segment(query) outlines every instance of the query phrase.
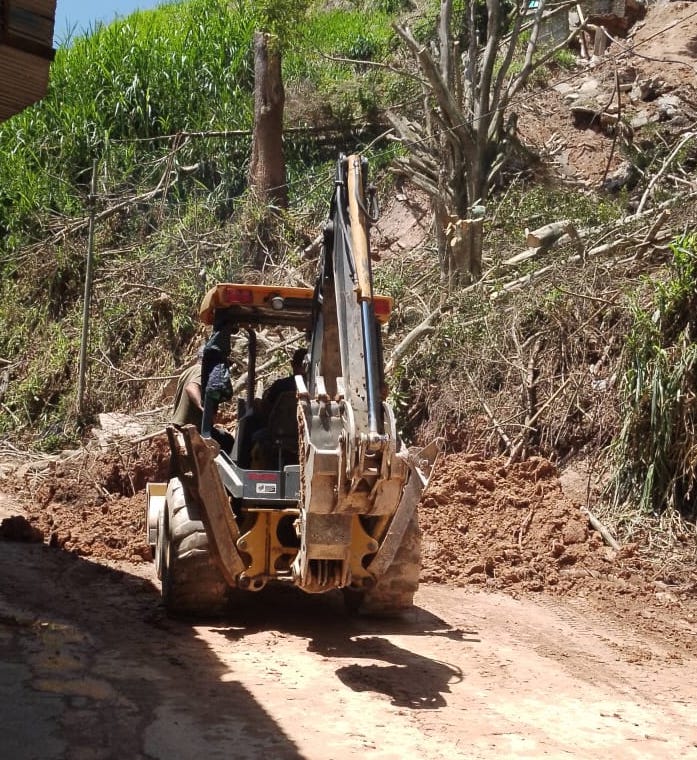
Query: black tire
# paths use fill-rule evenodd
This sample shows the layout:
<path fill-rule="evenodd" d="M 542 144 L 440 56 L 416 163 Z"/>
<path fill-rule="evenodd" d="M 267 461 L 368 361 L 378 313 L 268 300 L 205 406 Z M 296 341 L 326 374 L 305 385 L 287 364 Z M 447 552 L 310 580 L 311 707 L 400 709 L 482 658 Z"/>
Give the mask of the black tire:
<path fill-rule="evenodd" d="M 161 572 L 163 603 L 168 614 L 174 617 L 190 617 L 217 616 L 223 613 L 227 606 L 229 588 L 220 570 L 210 556 L 207 535 L 196 506 L 187 502 L 183 487 L 178 479 L 172 479 L 168 487 L 166 509 L 166 518 L 163 533 Z"/>
<path fill-rule="evenodd" d="M 415 512 L 406 528 L 402 542 L 391 564 L 383 575 L 379 577 L 373 587 L 365 591 L 345 590 L 344 597 L 347 610 L 352 613 L 383 617 L 396 616 L 413 608 L 414 596 L 418 588 L 421 569 L 421 532 Z"/>

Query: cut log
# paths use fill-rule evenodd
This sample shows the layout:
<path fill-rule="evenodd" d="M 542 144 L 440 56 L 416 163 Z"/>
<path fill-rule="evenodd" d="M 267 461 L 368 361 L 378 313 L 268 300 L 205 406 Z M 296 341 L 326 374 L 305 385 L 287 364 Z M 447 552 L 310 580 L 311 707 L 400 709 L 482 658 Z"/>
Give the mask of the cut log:
<path fill-rule="evenodd" d="M 560 220 L 543 226 L 535 230 L 528 232 L 526 242 L 529 248 L 549 247 L 565 234 L 567 234 L 574 239 L 578 239 L 578 233 L 570 220 Z"/>
<path fill-rule="evenodd" d="M 542 249 L 538 247 L 529 248 L 505 260 L 503 263 L 510 266 L 515 265 L 536 257 L 540 253 L 542 252 Z"/>

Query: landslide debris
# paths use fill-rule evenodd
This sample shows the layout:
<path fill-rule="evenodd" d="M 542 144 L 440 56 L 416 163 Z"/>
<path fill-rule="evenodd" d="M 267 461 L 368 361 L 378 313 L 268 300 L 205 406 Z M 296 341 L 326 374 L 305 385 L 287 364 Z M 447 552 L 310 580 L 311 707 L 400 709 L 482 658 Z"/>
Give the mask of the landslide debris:
<path fill-rule="evenodd" d="M 425 581 L 480 585 L 498 589 L 514 587 L 527 591 L 568 592 L 601 579 L 621 584 L 640 575 L 643 569 L 642 561 L 635 554 L 633 545 L 625 546 L 618 552 L 605 545 L 599 533 L 591 529 L 587 515 L 564 495 L 555 466 L 539 456 L 508 466 L 504 458 L 487 459 L 471 453 L 445 456 L 423 499 L 420 515 L 424 538 L 424 566 L 423 577 Z"/>
<path fill-rule="evenodd" d="M 505 458 L 456 453 L 443 456 L 434 472 L 419 509 L 423 540 L 422 582 L 504 591 L 515 596 L 526 594 L 564 596 L 625 617 L 649 633 L 691 651 L 697 651 L 697 580 L 692 562 L 681 574 L 670 576 L 651 558 L 645 547 L 628 543 L 616 551 L 605 545 L 600 535 L 590 527 L 586 513 L 565 495 L 555 466 L 539 456 L 507 466 Z M 41 532 L 49 546 L 96 560 L 146 562 L 152 561 L 145 534 L 145 482 L 167 479 L 169 452 L 164 435 L 133 445 L 91 450 L 42 463 L 33 462 L 13 467 L 0 481 L 0 491 L 12 492 L 24 511 L 20 534 L 36 539 Z M 0 537 L 20 541 L 19 534 Z"/>

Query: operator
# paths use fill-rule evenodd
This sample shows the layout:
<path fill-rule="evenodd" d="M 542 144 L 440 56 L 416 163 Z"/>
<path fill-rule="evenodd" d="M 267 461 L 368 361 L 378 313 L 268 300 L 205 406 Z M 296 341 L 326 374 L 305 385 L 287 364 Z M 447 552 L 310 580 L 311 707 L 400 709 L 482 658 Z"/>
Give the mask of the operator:
<path fill-rule="evenodd" d="M 307 348 L 297 348 L 293 354 L 291 360 L 292 373 L 286 377 L 280 378 L 273 382 L 263 394 L 261 399 L 257 405 L 254 417 L 256 421 L 256 430 L 252 436 L 253 445 L 251 454 L 252 458 L 252 469 L 266 469 L 270 461 L 271 434 L 268 426 L 269 416 L 279 398 L 285 393 L 297 393 L 297 388 L 295 380 L 296 375 L 305 376 L 305 359 L 307 355 Z"/>
<path fill-rule="evenodd" d="M 198 350 L 197 362 L 184 371 L 179 377 L 174 397 L 172 423 L 179 428 L 187 424 L 193 424 L 200 432 L 203 412 L 202 396 L 201 363 L 204 348 Z"/>
<path fill-rule="evenodd" d="M 291 360 L 291 365 L 292 371 L 291 375 L 275 380 L 262 396 L 262 413 L 268 415 L 275 403 L 282 393 L 287 392 L 296 392 L 295 376 L 298 375 L 304 376 L 305 372 L 304 362 L 307 354 L 307 348 L 297 348 L 293 354 Z"/>
<path fill-rule="evenodd" d="M 172 422 L 178 429 L 188 424 L 193 424 L 200 433 L 203 417 L 202 368 L 203 348 L 199 348 L 196 363 L 188 368 L 180 375 L 174 397 Z M 211 431 L 211 437 L 229 454 L 235 439 L 231 434 L 214 426 Z"/>

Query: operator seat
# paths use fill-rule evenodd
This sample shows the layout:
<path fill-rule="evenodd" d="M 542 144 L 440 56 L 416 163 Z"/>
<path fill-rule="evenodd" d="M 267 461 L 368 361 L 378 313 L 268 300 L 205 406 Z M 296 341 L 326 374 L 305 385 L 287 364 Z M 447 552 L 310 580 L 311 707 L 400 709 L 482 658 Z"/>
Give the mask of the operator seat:
<path fill-rule="evenodd" d="M 269 435 L 268 439 L 271 446 L 278 459 L 278 467 L 280 470 L 284 464 L 298 464 L 298 432 L 297 409 L 297 391 L 286 391 L 279 395 L 269 413 L 267 427 Z"/>

